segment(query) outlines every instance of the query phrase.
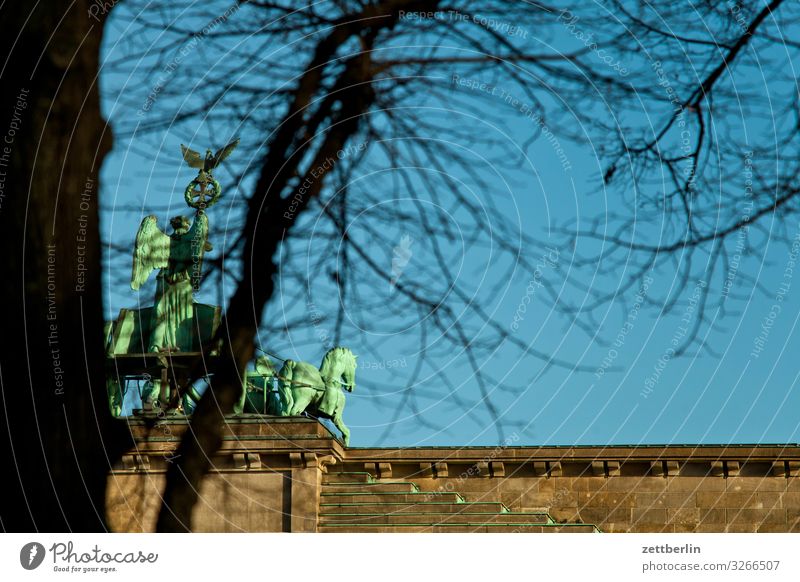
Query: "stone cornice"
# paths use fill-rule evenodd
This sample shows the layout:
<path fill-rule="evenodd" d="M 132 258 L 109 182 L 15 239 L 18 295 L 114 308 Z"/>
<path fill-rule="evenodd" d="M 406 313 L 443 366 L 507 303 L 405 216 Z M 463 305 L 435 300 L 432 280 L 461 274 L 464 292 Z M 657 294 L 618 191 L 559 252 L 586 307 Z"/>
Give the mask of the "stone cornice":
<path fill-rule="evenodd" d="M 743 444 L 739 445 L 636 445 L 539 447 L 531 446 L 493 447 L 437 447 L 415 448 L 348 448 L 346 455 L 347 460 L 428 462 L 445 461 L 479 461 L 489 457 L 494 460 L 517 462 L 533 460 L 564 460 L 589 462 L 599 460 L 630 461 L 656 461 L 660 460 L 695 461 L 737 460 L 742 461 L 800 461 L 800 446 L 796 444 L 780 444 L 758 445 Z"/>
<path fill-rule="evenodd" d="M 366 469 L 387 478 L 403 466 L 401 473 L 443 476 L 468 471 L 470 475 L 500 477 L 526 475 L 553 477 L 572 475 L 608 477 L 627 475 L 666 477 L 677 475 L 692 476 L 758 476 L 793 477 L 800 474 L 800 446 L 793 444 L 686 445 L 536 446 L 371 448 L 347 448 L 322 424 L 310 418 L 286 418 L 245 415 L 228 418 L 224 428 L 222 447 L 216 454 L 215 470 L 280 470 L 294 466 L 338 463 L 360 471 Z M 115 471 L 163 471 L 189 426 L 187 418 L 135 417 L 126 420 L 137 445 Z"/>

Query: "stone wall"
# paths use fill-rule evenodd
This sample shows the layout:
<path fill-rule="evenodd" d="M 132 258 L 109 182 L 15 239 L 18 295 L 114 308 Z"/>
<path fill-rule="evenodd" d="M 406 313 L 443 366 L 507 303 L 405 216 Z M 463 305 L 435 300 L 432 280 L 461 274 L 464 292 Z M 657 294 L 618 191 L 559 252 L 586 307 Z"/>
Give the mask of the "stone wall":
<path fill-rule="evenodd" d="M 264 423 L 259 417 L 231 419 L 227 425 L 222 448 L 213 459 L 213 469 L 201 484 L 200 499 L 193 515 L 193 530 L 203 532 L 316 532 L 322 472 L 327 463 L 335 463 L 342 458 L 343 448 L 322 424 L 308 419 L 273 419 Z M 168 464 L 175 461 L 175 450 L 188 425 L 187 420 L 129 419 L 129 425 L 137 445 L 113 471 L 108 482 L 106 495 L 108 519 L 111 530 L 119 532 L 141 532 L 154 531 Z"/>
<path fill-rule="evenodd" d="M 231 472 L 222 471 L 213 474 L 201 484 L 198 506 L 195 511 L 193 529 L 203 532 L 291 531 L 283 519 L 290 472 L 255 473 Z M 154 531 L 164 484 L 164 474 L 135 475 L 117 475 L 107 488 L 107 501 L 112 528 L 116 531 L 138 532 Z"/>
<path fill-rule="evenodd" d="M 471 501 L 500 500 L 514 511 L 547 510 L 556 521 L 593 523 L 605 532 L 800 532 L 800 448 L 792 446 L 595 447 L 530 447 L 396 450 L 374 449 L 349 450 L 344 464 L 348 468 L 384 466 L 382 477 L 414 481 L 426 490 L 459 491 Z"/>
<path fill-rule="evenodd" d="M 197 531 L 317 531 L 321 479 L 324 472 L 368 472 L 381 481 L 413 481 L 424 491 L 457 491 L 470 501 L 501 501 L 513 511 L 532 512 L 544 510 L 561 523 L 595 523 L 603 532 L 800 532 L 800 446 L 735 446 L 537 447 L 372 449 L 345 448 L 319 423 L 306 419 L 271 419 L 240 417 L 229 421 L 223 447 L 214 460 L 214 469 L 204 482 L 193 525 Z M 138 447 L 112 472 L 107 492 L 109 520 L 114 531 L 153 531 L 166 469 L 187 421 L 163 421 L 129 420 Z"/>

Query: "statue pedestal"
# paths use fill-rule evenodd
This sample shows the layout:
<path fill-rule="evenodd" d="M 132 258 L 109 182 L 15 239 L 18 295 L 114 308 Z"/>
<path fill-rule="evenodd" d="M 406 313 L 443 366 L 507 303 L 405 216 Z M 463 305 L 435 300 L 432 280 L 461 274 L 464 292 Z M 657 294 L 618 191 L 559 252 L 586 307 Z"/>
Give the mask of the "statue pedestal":
<path fill-rule="evenodd" d="M 330 465 L 341 463 L 345 449 L 337 438 L 319 421 L 300 417 L 277 417 L 245 414 L 228 417 L 224 428 L 222 448 L 213 456 L 211 472 L 203 481 L 193 517 L 193 531 L 216 532 L 226 531 L 267 532 L 315 532 L 317 527 L 322 476 Z M 175 459 L 177 447 L 191 420 L 182 416 L 166 416 L 162 414 L 148 414 L 118 420 L 128 424 L 136 445 L 112 471 L 106 494 L 109 523 L 113 531 L 154 531 L 167 468 Z"/>

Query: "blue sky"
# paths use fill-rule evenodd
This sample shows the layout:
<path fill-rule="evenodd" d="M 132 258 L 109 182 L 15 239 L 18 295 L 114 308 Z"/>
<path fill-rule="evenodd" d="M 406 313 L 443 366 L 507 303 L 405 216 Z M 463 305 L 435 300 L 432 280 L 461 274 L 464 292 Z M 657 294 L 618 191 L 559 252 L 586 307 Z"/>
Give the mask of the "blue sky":
<path fill-rule="evenodd" d="M 548 253 L 548 240 L 558 249 L 557 258 L 536 274 L 519 269 L 505 279 L 508 266 L 491 248 L 466 250 L 457 243 L 446 248 L 459 284 L 488 305 L 498 321 L 510 327 L 517 317 L 514 334 L 534 349 L 586 367 L 586 371 L 555 367 L 536 377 L 539 363 L 504 345 L 484 364 L 496 376 L 523 387 L 518 394 L 493 389 L 491 397 L 499 409 L 502 433 L 528 445 L 672 443 L 762 443 L 797 442 L 799 400 L 797 354 L 800 347 L 795 331 L 800 305 L 800 282 L 788 270 L 794 257 L 787 246 L 753 238 L 758 251 L 738 265 L 726 303 L 727 315 L 706 312 L 721 324 L 701 327 L 700 340 L 717 355 L 696 348 L 681 357 L 670 357 L 672 344 L 697 317 L 691 306 L 699 285 L 720 286 L 721 273 L 679 289 L 675 271 L 661 268 L 652 274 L 648 298 L 671 288 L 679 303 L 670 314 L 662 314 L 662 305 L 645 305 L 632 312 L 636 292 L 612 300 L 581 328 L 529 284 L 539 277 L 563 292 L 562 299 L 579 303 L 583 298 L 563 285 L 566 275 L 580 273 L 586 286 L 611 289 L 626 277 L 626 268 L 575 271 L 573 250 L 554 234 L 553 227 L 574 221 L 587 229 L 589 219 L 630 202 L 630 198 L 598 188 L 604 167 L 598 159 L 598 138 L 587 133 L 585 140 L 561 141 L 563 155 L 542 134 L 526 151 L 530 164 L 499 170 L 479 161 L 494 154 L 478 145 L 464 144 L 493 183 L 490 191 L 469 191 L 487 211 L 487 229 L 506 221 L 544 241 L 541 247 L 523 249 L 527 258 L 538 261 Z M 386 426 L 403 402 L 401 394 L 416 360 L 420 326 L 414 313 L 406 317 L 374 318 L 365 323 L 352 318 L 344 329 L 370 346 L 356 377 L 360 388 L 348 397 L 345 415 L 354 446 L 495 445 L 500 436 L 481 399 L 463 352 L 437 352 L 434 367 L 445 371 L 454 388 L 444 387 L 433 377 L 413 388 L 423 394 L 419 411 L 400 409 L 396 423 Z M 164 229 L 169 216 L 186 212 L 181 193 L 194 172 L 180 163 L 179 144 L 187 140 L 186 122 L 144 135 L 137 133 L 117 139 L 102 171 L 103 236 L 106 241 L 131 246 L 141 216 L 156 213 Z M 468 103 L 481 103 L 502 126 L 455 108 L 445 114 L 449 120 L 485 132 L 511 132 L 503 137 L 523 145 L 537 123 L 491 89 L 460 86 L 446 75 L 437 81 Z M 123 78 L 110 70 L 101 73 L 104 108 L 112 124 L 136 118 L 137 100 L 124 100 L 127 89 L 152 86 L 153 76 L 146 59 Z M 317 325 L 262 341 L 284 356 L 318 362 L 326 350 Z M 226 191 L 224 200 L 208 214 L 213 225 L 235 224 L 252 180 L 233 186 L 226 170 L 218 175 Z M 396 246 L 405 234 L 415 241 L 402 277 L 422 276 L 435 265 L 422 240 L 424 233 L 399 229 L 386 235 Z M 288 279 L 281 272 L 276 296 L 264 317 L 291 319 L 309 313 L 308 305 L 286 304 Z M 139 297 L 107 273 L 107 316 L 136 303 Z M 125 47 L 125 28 L 112 17 L 103 49 L 109 61 Z M 156 112 L 177 115 L 192 98 L 189 89 L 185 101 L 164 97 L 140 121 L 145 124 Z M 338 299 L 320 282 L 310 299 L 321 312 L 332 313 Z M 378 205 L 353 218 L 352 235 L 370 240 L 362 221 L 375 221 Z M 197 297 L 202 302 L 219 303 L 232 291 L 229 285 L 207 287 Z M 391 177 L 391 169 L 357 177 L 365 188 L 380 189 Z M 416 201 L 435 203 L 419 189 L 386 201 L 402 209 Z M 199 117 L 187 124 L 196 134 L 197 150 L 215 133 Z M 298 253 L 334 253 L 338 250 L 313 239 L 297 246 Z M 371 301 L 393 301 L 391 288 L 373 286 L 363 296 Z M 387 264 L 394 250 L 392 246 L 372 249 L 377 261 Z M 463 214 L 436 210 L 457 229 Z M 784 225 L 790 237 L 800 234 L 800 223 L 792 219 Z M 179 66 L 193 67 L 201 57 L 192 52 Z M 787 87 L 764 84 L 764 98 Z M 233 156 L 248 162 L 255 152 L 239 150 Z M 476 404 L 471 408 L 453 404 L 459 395 Z M 743 276 L 754 277 L 764 289 L 758 292 Z M 750 132 L 764 132 L 764 124 L 753 120 Z M 658 232 L 637 233 L 639 240 L 651 240 Z M 469 188 L 469 178 L 454 171 L 453 176 Z M 152 296 L 152 284 L 140 296 L 143 303 Z M 382 159 L 377 152 L 369 160 L 379 169 Z M 605 110 L 602 95 L 597 96 L 598 115 Z M 578 250 L 592 249 L 591 243 L 578 240 Z M 492 331 L 483 328 L 473 339 L 479 341 Z M 599 373 L 604 360 L 614 366 Z M 225 242 L 212 240 L 219 253 Z M 623 340 L 608 346 L 624 330 Z M 236 121 L 226 131 L 236 134 Z M 142 210 L 124 211 L 129 205 Z"/>

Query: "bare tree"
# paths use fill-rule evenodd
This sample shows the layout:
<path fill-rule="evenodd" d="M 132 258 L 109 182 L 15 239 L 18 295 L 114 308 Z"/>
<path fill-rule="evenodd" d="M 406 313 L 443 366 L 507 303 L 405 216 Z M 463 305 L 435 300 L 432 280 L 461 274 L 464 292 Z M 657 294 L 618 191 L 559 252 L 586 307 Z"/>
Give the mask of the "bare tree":
<path fill-rule="evenodd" d="M 317 344 L 352 342 L 362 354 L 375 354 L 374 334 L 354 335 L 379 319 L 414 326 L 404 337 L 417 343 L 415 365 L 404 381 L 398 415 L 444 397 L 469 414 L 483 407 L 498 431 L 513 425 L 493 402 L 498 391 L 516 395 L 554 366 L 582 369 L 549 350 L 537 351 L 514 332 L 515 314 L 502 310 L 498 299 L 522 271 L 572 324 L 596 337 L 596 319 L 606 317 L 611 299 L 629 294 L 652 269 L 678 273 L 677 282 L 656 302 L 678 305 L 680 285 L 694 278 L 745 278 L 731 255 L 747 256 L 776 231 L 792 243 L 784 218 L 794 212 L 797 170 L 797 87 L 789 62 L 799 46 L 782 35 L 797 24 L 797 7 L 777 0 L 752 6 L 703 2 L 655 8 L 643 1 L 550 5 L 530 2 L 387 0 L 366 3 L 353 0 L 298 7 L 288 2 L 176 3 L 156 7 L 135 1 L 116 6 L 106 33 L 112 47 L 102 70 L 115 88 L 115 131 L 122 143 L 162 145 L 165 128 L 188 143 L 213 137 L 218 146 L 233 134 L 242 134 L 245 156 L 230 177 L 247 202 L 235 196 L 210 277 L 229 304 L 221 334 L 226 346 L 211 389 L 201 400 L 176 462 L 170 468 L 159 530 L 186 531 L 201 480 L 220 441 L 219 428 L 237 396 L 241 373 L 257 346 L 287 350 L 286 332 L 302 329 Z M 515 194 L 538 192 L 537 164 L 550 164 L 570 172 L 570 148 L 589 142 L 597 156 L 597 189 L 615 200 L 594 219 L 547 233 L 530 232 L 513 214 Z M 125 439 L 106 439 L 107 418 L 98 413 L 100 429 L 76 458 L 94 476 L 87 500 L 100 500 L 100 479 L 109 466 L 91 457 L 103 443 L 112 443 L 111 462 Z M 506 273 L 477 288 L 459 273 L 458 257 L 481 252 Z M 46 208 L 54 167 L 77 168 L 71 164 L 32 165 L 39 151 L 31 137 L 31 149 L 18 151 L 18 176 L 49 172 L 35 191 Z M 480 387 L 478 401 L 462 395 L 448 372 L 433 363 L 450 352 L 469 364 L 468 380 Z M 502 347 L 531 363 L 526 373 L 518 369 L 512 381 L 483 365 Z M 547 245 L 559 249 L 574 269 L 558 278 L 536 278 Z M 93 126 L 80 128 L 82 158 L 94 151 L 94 172 L 107 147 Z M 77 114 L 75 100 L 62 94 L 65 127 L 41 123 L 60 140 Z M 27 288 L 40 295 L 47 289 L 45 254 Z M 101 357 L 99 352 L 64 353 L 66 362 L 86 361 L 99 374 Z M 128 87 L 125 80 L 145 68 L 152 84 Z M 75 408 L 91 415 L 98 403 L 82 392 Z M 775 106 L 762 86 L 783 87 L 787 97 Z M 403 265 L 412 249 L 427 256 L 423 264 Z M 585 283 L 597 270 L 614 274 L 600 280 L 607 288 Z M 731 287 L 719 287 L 716 307 L 723 312 Z M 92 78 L 96 62 L 87 56 L 80 79 Z M 9 242 L 19 244 L 19 226 L 2 229 Z M 76 217 L 61 213 L 57 224 L 75 230 Z M 28 361 L 25 341 L 8 361 Z M 126 250 L 119 241 L 109 249 L 111 264 Z M 92 173 L 82 169 L 70 185 L 71 193 Z M 95 89 L 85 114 L 98 118 Z M 508 177 L 521 167 L 528 173 L 520 185 Z M 25 210 L 15 205 L 14 224 L 25 224 Z M 39 467 L 60 444 L 47 443 Z M 79 324 L 99 331 L 101 322 L 88 318 Z M 26 337 L 25 322 L 18 322 L 13 338 Z M 16 51 L 25 71 L 36 64 Z M 75 276 L 60 259 L 63 281 Z M 279 283 L 285 308 L 274 304 Z M 39 357 L 47 358 L 41 327 Z M 30 376 L 42 387 L 51 379 Z M 70 318 L 81 309 L 69 303 Z M 374 290 L 389 289 L 390 300 Z M 35 374 L 49 372 L 44 361 Z M 384 204 L 408 198 L 408 204 Z"/>
<path fill-rule="evenodd" d="M 746 298 L 747 288 L 775 295 L 775 289 L 766 289 L 746 266 L 764 258 L 771 244 L 793 244 L 797 234 L 786 219 L 797 211 L 797 80 L 790 64 L 798 45 L 790 39 L 798 24 L 798 7 L 778 0 L 748 4 L 733 2 L 651 8 L 623 2 L 608 3 L 610 18 L 591 28 L 601 34 L 626 30 L 608 45 L 618 52 L 642 51 L 640 71 L 647 83 L 630 83 L 635 92 L 626 99 L 616 93 L 609 94 L 609 115 L 582 118 L 587 124 L 614 137 L 602 145 L 600 193 L 620 193 L 623 201 L 583 226 L 573 223 L 562 230 L 579 248 L 570 284 L 584 292 L 582 305 L 564 301 L 561 306 L 566 312 L 582 314 L 585 327 L 596 330 L 596 321 L 605 316 L 613 298 L 630 298 L 649 274 L 662 273 L 666 284 L 651 291 L 646 301 L 666 314 L 686 303 L 684 288 L 698 288 L 697 314 L 675 353 L 680 354 L 696 345 L 713 354 L 712 345 L 700 337 L 722 326 L 736 299 Z M 587 291 L 584 280 L 599 268 L 618 275 Z M 627 107 L 640 115 L 624 115 Z"/>
<path fill-rule="evenodd" d="M 243 135 L 242 150 L 252 152 L 231 176 L 247 200 L 227 224 L 212 279 L 224 290 L 232 286 L 222 333 L 226 354 L 194 416 L 177 463 L 170 467 L 159 530 L 186 531 L 202 477 L 220 441 L 219 427 L 236 398 L 242 371 L 257 346 L 273 347 L 287 331 L 302 328 L 319 343 L 358 342 L 358 351 L 369 355 L 376 344 L 349 333 L 378 318 L 414 324 L 417 357 L 397 413 L 420 410 L 420 401 L 445 398 L 469 413 L 485 406 L 499 431 L 511 424 L 493 402 L 498 390 L 515 395 L 555 365 L 579 370 L 578 363 L 536 350 L 514 333 L 514 317 L 493 301 L 522 270 L 574 324 L 596 335 L 595 316 L 605 317 L 612 298 L 631 293 L 649 271 L 677 269 L 681 276 L 660 301 L 670 308 L 678 303 L 680 282 L 704 277 L 703 307 L 716 284 L 718 307 L 724 309 L 735 235 L 748 228 L 743 256 L 752 252 L 751 235 L 793 211 L 796 177 L 796 81 L 785 64 L 797 48 L 781 32 L 796 25 L 797 9 L 778 0 L 752 7 L 704 2 L 655 9 L 643 1 L 566 5 L 532 3 L 387 0 L 379 2 L 344 1 L 298 7 L 284 1 L 196 6 L 182 1 L 155 9 L 132 2 L 115 8 L 124 44 L 103 67 L 121 80 L 147 66 L 156 82 L 146 87 L 119 87 L 120 107 L 141 112 L 114 127 L 123 140 L 157 138 L 165 126 L 188 142 L 213 137 L 220 144 L 233 133 Z M 511 183 L 506 173 L 528 167 L 531 184 L 538 178 L 527 148 L 546 143 L 549 163 L 570 171 L 569 145 L 588 141 L 596 147 L 600 191 L 617 197 L 613 212 L 600 212 L 595 220 L 567 225 L 556 235 L 532 233 L 507 215 L 516 191 L 536 191 L 535 186 Z M 507 273 L 477 289 L 458 274 L 458 255 L 485 253 Z M 477 402 L 461 396 L 446 370 L 431 364 L 446 353 L 459 353 L 470 366 L 469 380 L 480 388 Z M 482 365 L 502 347 L 539 364 L 513 382 Z M 548 244 L 573 253 L 571 265 L 584 268 L 557 279 L 535 277 Z M 764 99 L 753 70 L 785 75 L 787 100 L 777 109 Z M 604 290 L 585 282 L 598 269 L 624 277 Z M 753 137 L 732 113 L 764 125 L 781 118 L 772 130 Z M 399 267 L 414 244 L 427 259 L 414 270 Z M 273 306 L 276 277 L 289 308 Z M 742 171 L 752 169 L 752 188 L 743 187 Z M 205 67 L 189 66 L 186 46 Z M 313 252 L 327 242 L 336 252 Z M 320 321 L 325 321 L 326 338 L 319 338 Z M 771 168 L 778 151 L 784 164 Z M 391 301 L 374 290 L 390 289 Z"/>

